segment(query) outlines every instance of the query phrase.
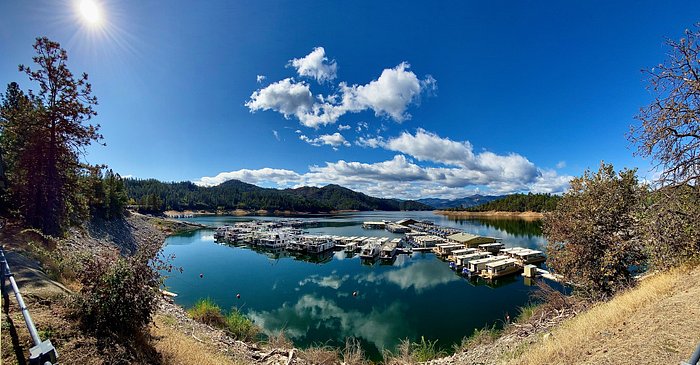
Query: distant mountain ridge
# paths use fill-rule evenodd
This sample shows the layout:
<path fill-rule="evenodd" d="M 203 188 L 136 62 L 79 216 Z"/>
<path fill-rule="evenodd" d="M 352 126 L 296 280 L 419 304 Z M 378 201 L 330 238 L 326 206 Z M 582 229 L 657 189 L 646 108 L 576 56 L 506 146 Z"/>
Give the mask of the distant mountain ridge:
<path fill-rule="evenodd" d="M 490 195 L 484 196 L 486 195 L 475 194 L 475 195 L 454 199 L 426 198 L 422 199 L 418 199 L 415 201 L 434 207 L 435 209 L 458 208 L 466 208 L 476 206 L 507 197 L 509 195 L 496 195 L 492 196 Z"/>
<path fill-rule="evenodd" d="M 125 179 L 125 187 L 132 204 L 142 207 L 149 211 L 178 210 L 258 210 L 318 213 L 342 210 L 387 210 L 391 211 L 406 210 L 433 210 L 432 206 L 409 200 L 376 198 L 333 184 L 322 187 L 304 187 L 293 189 L 283 189 L 263 188 L 237 180 L 230 180 L 212 187 L 203 187 L 190 182 L 163 182 L 153 179 L 142 180 L 138 179 Z"/>

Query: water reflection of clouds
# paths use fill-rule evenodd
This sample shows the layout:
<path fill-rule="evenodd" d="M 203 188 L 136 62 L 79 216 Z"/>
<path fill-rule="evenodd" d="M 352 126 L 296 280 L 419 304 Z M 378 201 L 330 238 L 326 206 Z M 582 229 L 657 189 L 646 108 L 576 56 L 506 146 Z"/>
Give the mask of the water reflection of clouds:
<path fill-rule="evenodd" d="M 358 283 L 366 282 L 371 283 L 379 283 L 383 281 L 397 285 L 404 290 L 412 287 L 418 294 L 424 291 L 459 279 L 445 264 L 437 260 L 422 260 L 413 264 L 394 270 L 378 274 L 374 272 L 355 276 Z"/>
<path fill-rule="evenodd" d="M 337 339 L 341 341 L 348 337 L 362 338 L 374 344 L 378 349 L 393 348 L 397 343 L 399 337 L 410 332 L 405 320 L 407 309 L 405 305 L 395 302 L 384 308 L 373 307 L 369 313 L 364 313 L 357 310 L 346 310 L 333 300 L 314 297 L 311 293 L 303 296 L 293 305 L 288 302 L 278 309 L 270 311 L 250 312 L 249 315 L 266 333 L 271 334 L 283 329 L 286 335 L 293 339 L 304 338 L 311 329 L 327 328 L 337 335 Z"/>
<path fill-rule="evenodd" d="M 202 241 L 209 242 L 215 242 L 215 239 L 214 234 L 202 234 L 200 237 L 201 242 Z"/>
<path fill-rule="evenodd" d="M 335 289 L 338 289 L 344 282 L 348 280 L 350 276 L 348 275 L 341 276 L 334 274 L 327 276 L 322 276 L 314 274 L 300 281 L 299 282 L 299 286 L 303 286 L 309 283 L 312 283 L 322 287 L 327 287 Z"/>

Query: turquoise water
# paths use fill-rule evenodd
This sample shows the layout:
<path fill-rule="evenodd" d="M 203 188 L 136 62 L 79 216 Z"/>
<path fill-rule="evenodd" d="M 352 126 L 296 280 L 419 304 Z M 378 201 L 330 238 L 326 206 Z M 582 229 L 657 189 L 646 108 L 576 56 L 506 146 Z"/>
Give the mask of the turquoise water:
<path fill-rule="evenodd" d="M 331 252 L 323 257 L 291 256 L 287 253 L 257 251 L 245 246 L 235 247 L 215 243 L 212 229 L 203 229 L 191 233 L 169 237 L 166 241 L 165 254 L 175 254 L 175 266 L 183 267 L 183 273 L 171 273 L 166 282 L 167 288 L 179 294 L 175 302 L 189 308 L 198 298 L 211 297 L 224 309 L 237 307 L 269 333 L 281 330 L 299 346 L 315 344 L 343 345 L 346 337 L 359 338 L 369 356 L 377 360 L 382 349 L 393 349 L 403 338 L 437 340 L 442 348 L 448 349 L 475 329 L 495 324 L 500 325 L 507 314 L 515 318 L 519 307 L 527 304 L 534 287 L 527 285 L 522 277 L 515 276 L 491 283 L 467 280 L 455 274 L 447 265 L 432 254 L 399 255 L 393 263 L 365 264 L 356 257 L 347 258 L 343 252 Z M 453 220 L 427 212 L 370 212 L 310 218 L 319 222 L 319 226 L 307 229 L 312 234 L 399 236 L 382 230 L 365 230 L 360 227 L 362 221 L 370 220 L 411 218 L 430 219 L 438 224 L 462 228 L 468 232 L 502 238 L 506 246 L 543 247 L 545 243 L 537 223 L 518 221 Z M 188 220 L 213 226 L 249 219 L 272 219 L 268 217 L 196 217 Z"/>

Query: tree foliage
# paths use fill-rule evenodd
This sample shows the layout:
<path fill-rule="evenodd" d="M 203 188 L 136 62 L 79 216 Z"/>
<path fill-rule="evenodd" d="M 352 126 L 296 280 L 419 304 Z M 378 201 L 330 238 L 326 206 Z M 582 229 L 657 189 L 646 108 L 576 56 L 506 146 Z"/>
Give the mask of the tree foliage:
<path fill-rule="evenodd" d="M 375 198 L 335 185 L 329 185 L 323 188 L 309 187 L 282 190 L 263 188 L 235 180 L 231 180 L 212 187 L 202 187 L 189 182 L 166 183 L 151 179 L 147 180 L 127 179 L 125 181 L 128 197 L 136 203 L 141 211 L 152 213 L 170 209 L 177 210 L 232 210 L 236 209 L 255 210 L 309 212 L 329 212 L 335 210 L 426 210 L 432 208 L 418 202 Z"/>
<path fill-rule="evenodd" d="M 561 199 L 560 196 L 540 193 L 536 194 L 529 193 L 527 194 L 514 194 L 476 206 L 464 208 L 451 208 L 447 210 L 460 211 L 468 211 L 475 212 L 496 211 L 523 212 L 527 211 L 542 212 L 551 211 L 555 209 L 558 202 Z"/>
<path fill-rule="evenodd" d="M 667 40 L 668 54 L 665 62 L 645 72 L 649 77 L 649 89 L 654 95 L 654 101 L 641 110 L 637 118 L 641 123 L 633 128 L 627 137 L 637 145 L 637 154 L 651 158 L 660 172 L 658 182 L 659 189 L 649 196 L 640 212 L 640 237 L 646 246 L 651 265 L 657 268 L 666 268 L 700 257 L 700 67 L 700 22 L 693 29 L 685 31 L 685 36 L 679 40 Z"/>
<path fill-rule="evenodd" d="M 593 298 L 601 298 L 612 294 L 631 280 L 633 268 L 642 262 L 642 250 L 638 241 L 635 237 L 635 213 L 646 190 L 638 182 L 635 170 L 623 170 L 616 173 L 612 165 L 601 163 L 600 169 L 595 173 L 587 170 L 582 177 L 572 179 L 570 189 L 559 202 L 556 210 L 546 214 L 543 223 L 543 232 L 549 242 L 548 249 L 548 266 L 554 271 L 564 276 L 565 280 L 575 284 L 580 293 Z"/>
<path fill-rule="evenodd" d="M 660 182 L 664 185 L 678 185 L 689 184 L 697 187 L 700 177 L 700 22 L 694 29 L 685 31 L 685 37 L 678 41 L 670 40 L 666 42 L 670 50 L 666 62 L 644 72 L 648 75 L 649 89 L 654 95 L 656 99 L 642 110 L 636 117 L 642 124 L 633 127 L 628 136 L 631 141 L 638 145 L 637 154 L 647 157 L 652 156 L 660 170 Z"/>
<path fill-rule="evenodd" d="M 20 65 L 19 70 L 27 75 L 30 81 L 38 85 L 37 91 L 22 92 L 17 83 L 11 83 L 3 97 L 0 115 L 2 158 L 7 167 L 6 172 L 9 199 L 26 223 L 52 235 L 59 234 L 73 221 L 84 217 L 86 209 L 85 198 L 81 193 L 80 179 L 85 170 L 79 159 L 87 146 L 102 139 L 98 131 L 100 126 L 87 123 L 96 113 L 93 108 L 98 100 L 93 96 L 87 73 L 76 78 L 67 66 L 67 53 L 57 43 L 45 38 L 37 38 L 34 48 L 37 54 L 33 58 L 36 68 Z"/>

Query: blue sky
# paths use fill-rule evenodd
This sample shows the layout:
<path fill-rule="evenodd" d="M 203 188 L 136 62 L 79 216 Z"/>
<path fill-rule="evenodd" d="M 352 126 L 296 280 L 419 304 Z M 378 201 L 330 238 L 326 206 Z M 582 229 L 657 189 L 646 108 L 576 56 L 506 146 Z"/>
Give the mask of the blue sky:
<path fill-rule="evenodd" d="M 475 193 L 562 192 L 569 179 L 605 160 L 619 167 L 639 167 L 641 176 L 651 176 L 648 162 L 634 157 L 625 136 L 637 111 L 651 100 L 640 70 L 664 61 L 664 38 L 681 38 L 683 30 L 699 20 L 699 1 L 640 2 L 582 1 L 478 1 L 428 2 L 390 1 L 228 1 L 182 2 L 94 0 L 102 17 L 97 25 L 89 25 L 79 12 L 79 0 L 11 1 L 0 2 L 0 85 L 17 80 L 24 89 L 33 87 L 17 70 L 18 63 L 31 63 L 33 38 L 44 35 L 60 43 L 68 51 L 71 70 L 89 73 L 99 104 L 94 122 L 101 124 L 107 146 L 89 148 L 88 162 L 105 163 L 125 176 L 215 184 L 233 177 L 263 186 L 281 187 L 337 183 L 378 196 L 407 198 L 430 197 L 458 197 Z"/>

